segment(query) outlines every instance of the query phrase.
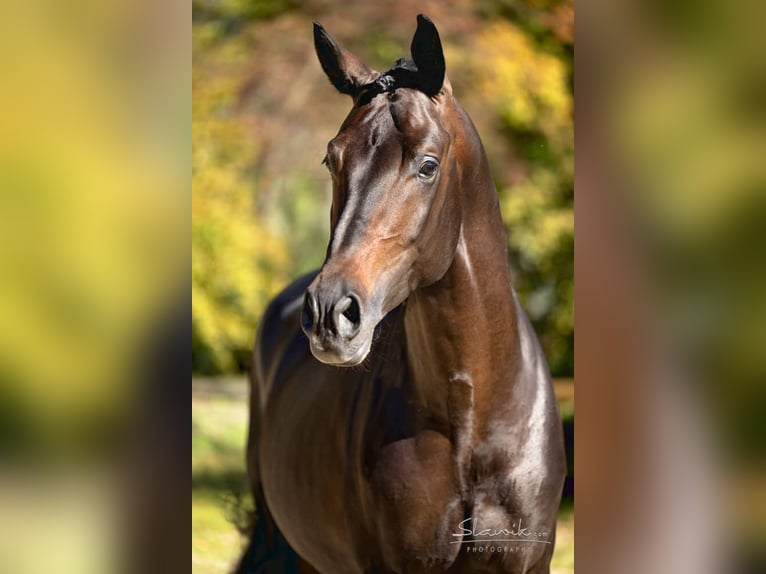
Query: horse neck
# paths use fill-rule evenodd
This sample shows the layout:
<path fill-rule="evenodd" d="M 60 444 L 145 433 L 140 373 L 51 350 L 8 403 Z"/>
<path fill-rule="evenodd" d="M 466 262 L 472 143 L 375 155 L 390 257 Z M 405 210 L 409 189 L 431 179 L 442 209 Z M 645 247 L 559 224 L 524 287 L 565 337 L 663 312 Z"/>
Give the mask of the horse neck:
<path fill-rule="evenodd" d="M 486 420 L 492 401 L 509 398 L 519 367 L 519 312 L 510 282 L 507 252 L 507 240 L 500 213 L 497 193 L 492 180 L 483 148 L 470 120 L 464 115 L 466 124 L 459 133 L 467 134 L 464 140 L 457 138 L 456 145 L 465 146 L 458 152 L 466 159 L 460 177 L 463 216 L 460 234 L 454 258 L 445 276 L 433 285 L 416 290 L 408 299 L 405 317 L 408 357 L 417 401 L 440 418 L 450 420 L 458 410 L 463 414 L 470 410 L 473 424 Z"/>

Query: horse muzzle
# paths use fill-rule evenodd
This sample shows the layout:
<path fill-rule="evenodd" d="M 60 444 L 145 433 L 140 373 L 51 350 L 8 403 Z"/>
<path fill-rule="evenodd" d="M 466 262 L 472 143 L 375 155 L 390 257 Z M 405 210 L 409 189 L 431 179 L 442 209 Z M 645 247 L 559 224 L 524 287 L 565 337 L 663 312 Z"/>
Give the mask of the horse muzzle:
<path fill-rule="evenodd" d="M 316 359 L 326 364 L 337 366 L 352 366 L 360 364 L 367 356 L 371 347 L 373 330 L 377 321 L 371 322 L 369 313 L 365 314 L 361 298 L 353 291 L 338 284 L 328 286 L 316 281 L 306 290 L 301 318 L 301 327 L 309 340 L 312 353 Z"/>

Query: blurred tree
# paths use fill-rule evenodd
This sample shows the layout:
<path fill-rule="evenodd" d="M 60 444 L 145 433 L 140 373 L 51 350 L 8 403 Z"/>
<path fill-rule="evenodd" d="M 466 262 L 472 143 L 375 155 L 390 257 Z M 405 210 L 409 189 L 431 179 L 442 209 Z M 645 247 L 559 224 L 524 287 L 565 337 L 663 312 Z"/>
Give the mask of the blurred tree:
<path fill-rule="evenodd" d="M 481 97 L 487 100 L 514 155 L 521 161 L 521 168 L 500 183 L 501 206 L 508 233 L 516 289 L 539 334 L 553 373 L 557 375 L 571 375 L 573 371 L 573 243 L 574 229 L 573 206 L 573 105 L 570 84 L 571 64 L 561 46 L 550 42 L 550 36 L 541 35 L 540 46 L 519 26 L 502 18 L 489 23 L 478 36 L 468 64 Z"/>
<path fill-rule="evenodd" d="M 288 279 L 286 250 L 277 237 L 270 233 L 255 212 L 249 168 L 257 151 L 257 144 L 238 123 L 235 110 L 238 83 L 225 75 L 212 81 L 209 75 L 210 67 L 196 66 L 193 72 L 192 227 L 192 352 L 194 371 L 209 374 L 241 370 L 246 367 L 254 336 L 253 328 L 269 299 Z M 207 36 L 195 34 L 195 47 L 207 42 Z M 233 46 L 218 45 L 216 50 L 229 50 Z"/>

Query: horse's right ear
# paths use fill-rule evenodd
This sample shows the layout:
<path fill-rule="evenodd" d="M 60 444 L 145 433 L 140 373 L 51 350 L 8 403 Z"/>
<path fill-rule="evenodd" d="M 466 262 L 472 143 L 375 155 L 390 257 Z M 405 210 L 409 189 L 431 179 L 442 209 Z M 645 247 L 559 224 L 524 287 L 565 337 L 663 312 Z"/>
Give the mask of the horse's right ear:
<path fill-rule="evenodd" d="M 360 87 L 373 81 L 378 74 L 362 62 L 355 56 L 336 43 L 319 23 L 314 22 L 314 40 L 316 53 L 323 69 L 333 85 L 342 93 L 355 97 Z"/>

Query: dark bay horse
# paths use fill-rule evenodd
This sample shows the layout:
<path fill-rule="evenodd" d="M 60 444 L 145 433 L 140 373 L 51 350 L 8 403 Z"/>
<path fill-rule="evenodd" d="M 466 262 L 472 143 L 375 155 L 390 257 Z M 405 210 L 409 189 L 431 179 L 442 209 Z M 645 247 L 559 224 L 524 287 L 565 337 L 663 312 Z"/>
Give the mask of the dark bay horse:
<path fill-rule="evenodd" d="M 431 21 L 420 15 L 411 48 L 412 60 L 400 60 L 389 72 L 377 73 L 336 43 L 318 24 L 314 30 L 316 53 L 334 87 L 353 98 L 352 110 L 327 148 L 326 163 L 333 181 L 330 242 L 323 268 L 290 284 L 270 305 L 263 318 L 256 344 L 252 384 L 248 467 L 259 517 L 239 572 L 404 573 L 449 572 L 548 573 L 565 468 L 561 426 L 544 355 L 510 284 L 505 232 L 485 153 L 471 120 L 452 95 L 438 32 Z"/>

